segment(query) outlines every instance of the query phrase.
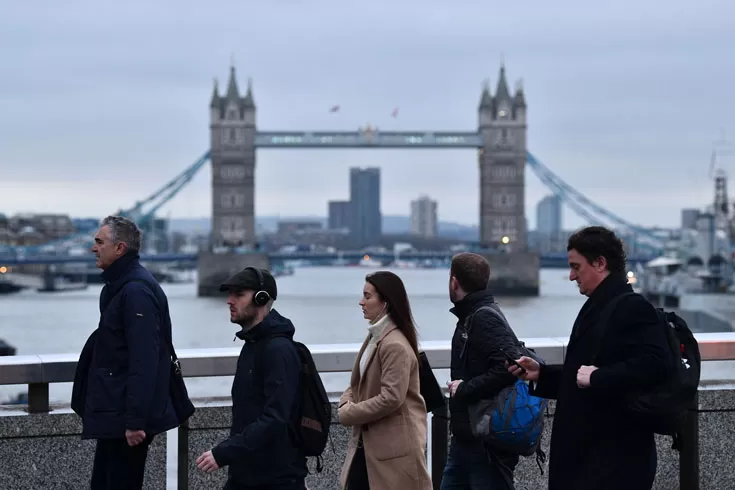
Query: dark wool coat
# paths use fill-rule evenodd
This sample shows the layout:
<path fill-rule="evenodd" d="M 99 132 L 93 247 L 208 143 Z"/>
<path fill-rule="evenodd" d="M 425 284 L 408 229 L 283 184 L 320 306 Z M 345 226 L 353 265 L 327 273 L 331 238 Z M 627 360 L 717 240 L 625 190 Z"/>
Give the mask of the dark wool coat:
<path fill-rule="evenodd" d="M 635 295 L 623 299 L 612 313 L 598 352 L 596 365 L 599 369 L 592 374 L 590 388 L 578 388 L 576 379 L 580 365 L 591 365 L 595 343 L 596 324 L 605 305 L 615 297 L 632 289 L 624 277 L 609 275 L 595 290 L 581 309 L 574 325 L 563 366 L 543 367 L 534 394 L 557 400 L 551 439 L 549 478 L 549 490 L 650 490 L 654 481 L 657 459 L 653 432 L 637 424 L 623 407 L 623 399 L 630 391 L 653 386 L 673 370 L 673 359 L 664 331 L 653 306 L 641 296 Z"/>

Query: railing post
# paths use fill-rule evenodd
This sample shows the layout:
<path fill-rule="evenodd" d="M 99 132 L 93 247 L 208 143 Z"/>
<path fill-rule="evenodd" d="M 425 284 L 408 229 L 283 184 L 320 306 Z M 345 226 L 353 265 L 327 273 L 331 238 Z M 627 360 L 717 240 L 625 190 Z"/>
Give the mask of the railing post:
<path fill-rule="evenodd" d="M 698 393 L 695 399 L 694 408 L 688 412 L 684 425 L 681 432 L 680 463 L 680 490 L 699 490 L 700 486 L 699 471 L 699 436 L 698 425 L 699 417 L 698 406 Z"/>
<path fill-rule="evenodd" d="M 446 465 L 448 454 L 449 418 L 447 405 L 445 400 L 445 405 L 432 412 L 431 435 L 432 447 L 432 451 L 431 455 L 432 459 L 431 475 L 432 475 L 433 490 L 439 490 L 441 483 L 443 472 Z"/>
<path fill-rule="evenodd" d="M 188 490 L 189 458 L 189 433 L 188 420 L 178 428 L 177 457 L 177 490 Z"/>
<path fill-rule="evenodd" d="M 45 413 L 49 412 L 49 383 L 28 383 L 28 413 Z"/>

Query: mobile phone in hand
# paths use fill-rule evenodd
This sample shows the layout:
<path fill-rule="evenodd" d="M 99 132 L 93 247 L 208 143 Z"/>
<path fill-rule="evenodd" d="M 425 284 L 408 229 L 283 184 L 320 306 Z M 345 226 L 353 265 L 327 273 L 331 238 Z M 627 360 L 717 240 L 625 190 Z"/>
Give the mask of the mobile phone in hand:
<path fill-rule="evenodd" d="M 522 374 L 526 374 L 526 369 L 522 366 L 515 360 L 511 358 L 512 357 L 506 355 L 506 359 L 508 363 L 516 366 L 520 369 Z"/>
<path fill-rule="evenodd" d="M 504 350 L 502 351 L 505 356 L 506 361 L 510 364 L 517 366 L 521 371 L 522 374 L 526 374 L 526 369 L 522 366 L 510 355 L 505 351 Z"/>

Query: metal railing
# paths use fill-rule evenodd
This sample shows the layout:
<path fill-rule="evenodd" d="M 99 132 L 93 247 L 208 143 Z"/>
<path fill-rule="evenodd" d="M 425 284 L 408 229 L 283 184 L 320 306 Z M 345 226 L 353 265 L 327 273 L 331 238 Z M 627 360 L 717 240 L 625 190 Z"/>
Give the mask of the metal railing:
<path fill-rule="evenodd" d="M 79 354 L 40 354 L 32 355 L 0 357 L 0 385 L 28 385 L 28 400 L 27 411 L 31 413 L 49 413 L 49 384 L 55 383 L 73 382 Z M 186 378 L 228 376 L 234 375 L 240 348 L 220 348 L 216 349 L 188 349 L 179 352 L 183 373 Z M 361 344 L 321 344 L 309 346 L 320 373 L 346 373 L 351 371 Z M 682 490 L 695 490 L 699 488 L 698 418 L 692 415 L 682 438 L 683 447 L 680 453 L 680 481 Z M 431 430 L 432 444 L 432 474 L 434 478 L 434 488 L 437 488 L 447 458 L 448 414 L 441 409 L 433 413 Z M 702 361 L 724 361 L 735 360 L 735 332 L 697 334 Z M 568 338 L 549 337 L 525 339 L 526 345 L 532 348 L 551 365 L 564 363 Z M 446 369 L 450 368 L 451 352 L 449 341 L 426 341 L 421 346 L 434 369 Z M 187 433 L 185 428 L 179 428 L 179 488 L 186 488 L 188 461 Z"/>

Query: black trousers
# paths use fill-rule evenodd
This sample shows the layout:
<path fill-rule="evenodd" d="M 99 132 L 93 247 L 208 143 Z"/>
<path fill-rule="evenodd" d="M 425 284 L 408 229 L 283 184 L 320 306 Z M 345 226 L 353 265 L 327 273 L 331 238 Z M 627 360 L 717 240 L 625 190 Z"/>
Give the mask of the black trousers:
<path fill-rule="evenodd" d="M 91 483 L 91 490 L 142 490 L 144 478 L 145 466 L 149 447 L 154 437 L 149 436 L 137 446 L 129 447 L 126 438 L 118 439 L 101 439 L 97 440 Z"/>
<path fill-rule="evenodd" d="M 305 490 L 305 484 L 301 483 L 283 484 L 272 485 L 256 486 L 252 486 L 244 487 L 240 486 L 228 481 L 225 486 L 223 490 L 290 490 Z"/>
<path fill-rule="evenodd" d="M 369 490 L 369 483 L 364 448 L 362 445 L 362 439 L 351 463 L 347 481 L 346 490 Z"/>

